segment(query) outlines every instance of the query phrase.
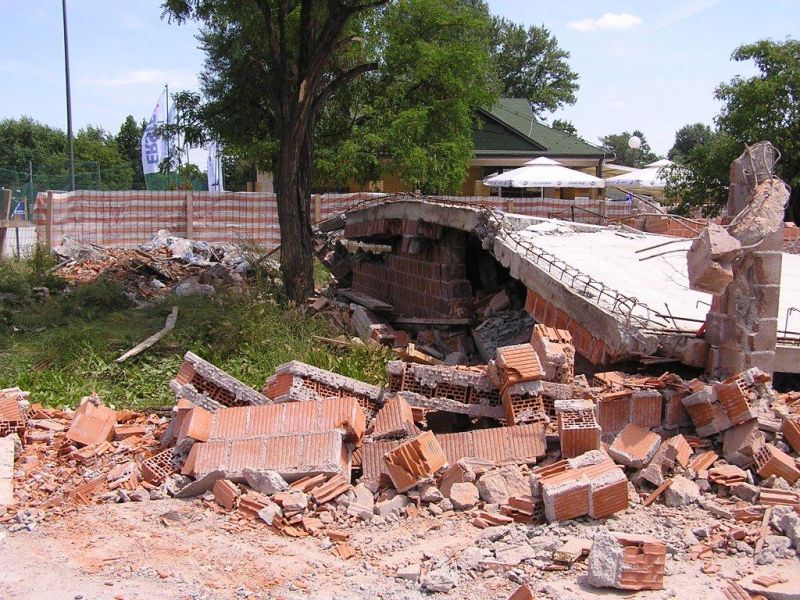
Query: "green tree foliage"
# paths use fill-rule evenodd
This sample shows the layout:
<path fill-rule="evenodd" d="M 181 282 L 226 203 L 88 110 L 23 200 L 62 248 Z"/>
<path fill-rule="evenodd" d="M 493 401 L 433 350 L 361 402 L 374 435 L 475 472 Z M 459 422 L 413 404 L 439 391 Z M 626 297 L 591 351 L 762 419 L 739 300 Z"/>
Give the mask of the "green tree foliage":
<path fill-rule="evenodd" d="M 563 132 L 578 138 L 583 139 L 579 135 L 577 129 L 571 121 L 567 120 L 559 119 L 554 119 L 551 125 L 552 128 Z"/>
<path fill-rule="evenodd" d="M 671 160 L 677 162 L 684 162 L 694 148 L 698 146 L 708 144 L 714 135 L 712 128 L 708 125 L 699 122 L 692 124 L 686 125 L 677 131 L 675 137 L 675 141 L 667 156 Z"/>
<path fill-rule="evenodd" d="M 20 171 L 28 171 L 29 161 L 36 165 L 42 164 L 55 155 L 61 155 L 66 156 L 66 137 L 63 131 L 40 123 L 29 117 L 24 116 L 18 119 L 4 119 L 0 121 L 0 167 Z"/>
<path fill-rule="evenodd" d="M 601 147 L 609 153 L 613 153 L 615 157 L 614 162 L 631 167 L 640 168 L 659 159 L 659 156 L 652 151 L 643 133 L 639 130 L 635 130 L 631 133 L 626 131 L 619 134 L 610 134 L 600 138 Z M 639 137 L 641 141 L 640 147 L 636 149 L 631 149 L 628 145 L 628 141 L 633 136 Z"/>
<path fill-rule="evenodd" d="M 535 114 L 539 115 L 545 111 L 554 111 L 563 106 L 575 104 L 578 87 L 578 75 L 570 69 L 568 62 L 569 54 L 558 46 L 557 40 L 549 30 L 542 26 L 525 27 L 501 17 L 494 17 L 492 21 L 493 57 L 497 74 L 500 80 L 502 95 L 512 97 L 524 97 L 528 99 Z"/>
<path fill-rule="evenodd" d="M 131 165 L 133 172 L 132 184 L 131 189 L 140 190 L 146 189 L 145 180 L 141 164 L 141 139 L 143 132 L 143 127 L 137 123 L 133 116 L 128 115 L 122 124 L 118 133 L 115 139 L 120 156 Z"/>
<path fill-rule="evenodd" d="M 789 218 L 799 219 L 800 191 L 800 66 L 800 41 L 790 39 L 783 42 L 764 40 L 738 47 L 732 54 L 732 60 L 740 62 L 753 60 L 760 73 L 749 78 L 735 77 L 730 82 L 719 84 L 714 96 L 725 104 L 716 119 L 717 129 L 705 144 L 697 144 L 680 159 L 690 171 L 671 170 L 665 193 L 680 200 L 680 209 L 685 213 L 697 208 L 707 215 L 716 215 L 726 205 L 730 163 L 742 153 L 746 145 L 769 140 L 782 154 L 776 166 L 776 173 L 792 187 Z"/>
<path fill-rule="evenodd" d="M 743 147 L 734 137 L 725 132 L 712 131 L 710 137 L 703 143 L 696 144 L 684 152 L 675 155 L 676 165 L 664 169 L 667 184 L 664 191 L 666 197 L 677 201 L 676 210 L 679 214 L 688 214 L 698 211 L 705 216 L 715 216 L 726 202 L 730 167 L 732 161 L 741 154 Z"/>
<path fill-rule="evenodd" d="M 89 125 L 77 131 L 74 142 L 74 157 L 76 161 L 95 164 L 97 172 L 97 185 L 99 189 L 112 190 L 120 190 L 131 189 L 133 178 L 133 166 L 120 154 L 115 137 L 102 128 Z M 89 173 L 89 164 L 82 168 Z"/>

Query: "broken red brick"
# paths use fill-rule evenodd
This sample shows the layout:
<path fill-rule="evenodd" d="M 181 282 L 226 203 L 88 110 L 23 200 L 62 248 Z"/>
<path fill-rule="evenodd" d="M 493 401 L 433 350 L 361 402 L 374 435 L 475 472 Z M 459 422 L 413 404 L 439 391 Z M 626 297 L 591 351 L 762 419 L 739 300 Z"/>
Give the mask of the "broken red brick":
<path fill-rule="evenodd" d="M 665 569 L 666 545 L 652 537 L 626 534 L 611 534 L 595 539 L 587 561 L 588 570 L 587 575 L 588 582 L 594 587 L 610 587 L 631 590 L 662 589 Z"/>
<path fill-rule="evenodd" d="M 170 387 L 176 394 L 178 398 L 186 399 L 197 405 L 213 412 L 219 408 L 252 405 L 269 404 L 270 400 L 232 376 L 190 352 L 187 352 L 177 375 L 170 383 Z"/>
<path fill-rule="evenodd" d="M 800 471 L 796 466 L 793 458 L 781 450 L 770 444 L 763 444 L 754 456 L 758 474 L 764 479 L 772 475 L 777 477 L 781 477 L 790 484 L 794 484 L 800 477 Z"/>
<path fill-rule="evenodd" d="M 576 457 L 588 451 L 600 448 L 601 429 L 595 418 L 593 402 L 586 400 L 566 400 L 554 402 L 558 423 L 558 430 L 562 456 L 566 458 Z"/>
<path fill-rule="evenodd" d="M 70 428 L 66 435 L 67 439 L 78 444 L 87 445 L 112 440 L 116 423 L 116 412 L 102 404 L 101 400 L 96 394 L 84 398 L 74 414 Z"/>
<path fill-rule="evenodd" d="M 787 442 L 792 448 L 796 452 L 800 453 L 800 415 L 792 415 L 785 418 L 782 424 L 781 432 L 782 432 Z"/>
<path fill-rule="evenodd" d="M 372 434 L 373 439 L 403 438 L 410 436 L 417 435 L 419 431 L 414 422 L 412 408 L 402 396 L 398 395 L 393 395 L 378 412 L 376 416 L 374 428 Z"/>
<path fill-rule="evenodd" d="M 168 448 L 143 461 L 141 466 L 142 478 L 146 481 L 154 485 L 159 485 L 165 481 L 167 477 L 174 473 L 177 473 L 181 467 L 181 458 L 175 448 Z"/>
<path fill-rule="evenodd" d="M 575 348 L 572 343 L 572 337 L 569 331 L 545 326 L 541 324 L 536 324 L 533 329 L 531 343 L 539 358 L 545 373 L 545 378 L 550 381 L 564 383 L 571 383 L 574 377 Z"/>
<path fill-rule="evenodd" d="M 203 408 L 198 406 L 189 410 L 185 415 L 181 421 L 180 429 L 177 434 L 177 443 L 181 443 L 186 438 L 199 442 L 208 441 L 211 431 L 212 420 L 215 414 Z"/>
<path fill-rule="evenodd" d="M 385 454 L 384 460 L 389 475 L 396 489 L 401 492 L 407 490 L 432 477 L 441 469 L 447 466 L 447 459 L 433 432 L 424 432 L 415 438 L 403 443 Z"/>
<path fill-rule="evenodd" d="M 544 379 L 545 373 L 541 365 L 538 355 L 530 343 L 496 348 L 496 363 L 500 377 L 501 389 L 508 385 Z"/>
<path fill-rule="evenodd" d="M 240 493 L 238 487 L 230 481 L 225 479 L 219 479 L 214 483 L 213 490 L 214 498 L 217 504 L 227 510 L 232 510 Z"/>
<path fill-rule="evenodd" d="M 323 504 L 329 502 L 342 494 L 347 492 L 352 489 L 352 485 L 350 484 L 349 480 L 340 474 L 336 474 L 323 484 L 316 487 L 311 490 L 311 496 L 317 504 Z"/>
<path fill-rule="evenodd" d="M 658 449 L 661 439 L 658 435 L 631 423 L 622 430 L 608 449 L 608 454 L 618 462 L 632 468 L 642 468 L 649 463 Z"/>

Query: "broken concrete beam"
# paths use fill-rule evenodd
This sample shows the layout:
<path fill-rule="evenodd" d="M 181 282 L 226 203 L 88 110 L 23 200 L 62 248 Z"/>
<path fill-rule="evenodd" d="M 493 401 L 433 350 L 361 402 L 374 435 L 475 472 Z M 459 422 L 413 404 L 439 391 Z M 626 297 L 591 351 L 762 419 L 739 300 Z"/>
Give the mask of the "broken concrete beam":
<path fill-rule="evenodd" d="M 75 443 L 87 446 L 106 441 L 110 441 L 113 437 L 116 424 L 116 411 L 105 406 L 97 395 L 93 394 L 83 398 L 80 405 L 75 411 L 70 428 L 66 435 L 67 439 Z"/>
<path fill-rule="evenodd" d="M 800 415 L 792 415 L 785 418 L 782 424 L 781 431 L 788 444 L 790 445 L 795 452 L 800 453 Z"/>
<path fill-rule="evenodd" d="M 594 539 L 587 561 L 587 582 L 594 587 L 606 587 L 630 590 L 662 589 L 665 567 L 666 545 L 652 537 L 626 534 L 603 534 Z"/>
<path fill-rule="evenodd" d="M 341 430 L 347 442 L 359 443 L 366 427 L 366 420 L 362 409 L 355 398 L 328 398 L 330 399 L 304 402 L 289 402 L 277 404 L 228 408 L 217 411 L 211 420 L 207 435 L 207 441 L 243 439 L 265 436 L 287 434 L 316 433 L 333 430 Z"/>
<path fill-rule="evenodd" d="M 800 469 L 798 469 L 793 458 L 778 448 L 770 444 L 764 444 L 759 448 L 754 457 L 758 475 L 763 478 L 767 478 L 773 475 L 782 478 L 792 485 L 800 478 Z"/>
<path fill-rule="evenodd" d="M 757 451 L 765 442 L 765 436 L 759 428 L 759 424 L 757 419 L 753 419 L 748 421 L 727 429 L 723 434 L 723 456 L 727 462 L 742 468 L 748 468 L 754 464 L 754 456 Z"/>
<path fill-rule="evenodd" d="M 589 400 L 559 400 L 554 403 L 555 410 L 557 417 L 559 438 L 562 456 L 566 458 L 573 458 L 591 450 L 595 450 L 600 448 L 601 429 L 595 417 L 594 404 Z"/>
<path fill-rule="evenodd" d="M 721 295 L 734 278 L 732 262 L 741 248 L 741 243 L 727 232 L 726 228 L 714 223 L 709 223 L 700 233 L 698 238 L 694 240 L 687 254 L 687 263 L 690 289 L 700 291 L 715 295 Z"/>
<path fill-rule="evenodd" d="M 545 373 L 545 380 L 562 383 L 570 383 L 574 377 L 575 348 L 572 343 L 572 336 L 568 330 L 555 328 L 540 324 L 536 324 L 533 329 L 531 343 L 539 358 Z"/>
<path fill-rule="evenodd" d="M 495 360 L 499 376 L 501 389 L 511 385 L 545 379 L 545 374 L 537 354 L 532 345 L 528 343 L 497 348 Z"/>
<path fill-rule="evenodd" d="M 415 424 L 411 406 L 401 395 L 394 394 L 383 406 L 378 412 L 376 416 L 375 423 L 371 436 L 374 440 L 397 438 L 403 438 L 419 434 L 419 430 Z"/>
<path fill-rule="evenodd" d="M 194 444 L 181 472 L 199 480 L 214 471 L 224 471 L 231 480 L 243 480 L 243 471 L 246 467 L 256 471 L 276 471 L 287 481 L 293 481 L 309 475 L 324 474 L 329 475 L 342 474 L 349 478 L 351 466 L 350 451 L 344 443 L 343 434 L 339 429 L 334 431 L 275 435 L 266 435 L 242 439 L 224 439 Z"/>
<path fill-rule="evenodd" d="M 178 373 L 174 379 L 170 381 L 170 387 L 179 399 L 184 398 L 199 406 L 213 412 L 221 408 L 239 406 L 270 404 L 270 399 L 254 390 L 235 378 L 191 352 L 187 352 Z"/>
<path fill-rule="evenodd" d="M 352 397 L 356 399 L 368 417 L 373 417 L 378 408 L 378 403 L 382 390 L 377 386 L 372 385 L 297 361 L 292 361 L 277 367 L 274 375 L 268 379 L 261 391 L 266 396 L 276 402 L 305 401 L 332 398 Z"/>
<path fill-rule="evenodd" d="M 413 409 L 423 409 L 427 412 L 432 412 L 437 411 L 468 415 L 475 418 L 486 417 L 501 420 L 504 416 L 503 406 L 493 406 L 486 404 L 466 404 L 450 398 L 442 397 L 435 397 L 431 398 L 412 392 L 402 391 L 395 393 L 409 403 Z"/>
<path fill-rule="evenodd" d="M 433 432 L 424 432 L 415 438 L 403 443 L 386 453 L 384 460 L 388 473 L 396 489 L 400 492 L 408 490 L 425 481 L 429 480 L 441 469 L 447 467 L 447 459 Z"/>
<path fill-rule="evenodd" d="M 218 479 L 214 484 L 213 488 L 214 501 L 220 506 L 226 510 L 231 510 L 235 507 L 236 501 L 240 494 L 239 488 L 232 482 L 226 479 Z"/>
<path fill-rule="evenodd" d="M 661 438 L 656 434 L 636 425 L 631 423 L 620 432 L 608 449 L 609 455 L 616 461 L 628 467 L 640 469 L 649 463 L 654 456 L 661 442 Z"/>
<path fill-rule="evenodd" d="M 12 436 L 0 437 L 0 507 L 14 504 L 13 483 L 15 448 L 14 440 Z"/>

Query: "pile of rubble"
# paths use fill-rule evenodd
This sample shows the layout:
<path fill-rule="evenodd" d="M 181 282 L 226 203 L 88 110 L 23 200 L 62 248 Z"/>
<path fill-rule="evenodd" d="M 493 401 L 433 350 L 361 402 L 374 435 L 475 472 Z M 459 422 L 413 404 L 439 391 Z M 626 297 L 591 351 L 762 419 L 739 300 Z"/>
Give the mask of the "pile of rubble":
<path fill-rule="evenodd" d="M 213 244 L 170 235 L 169 231 L 159 230 L 147 244 L 140 245 L 137 249 L 128 249 L 105 247 L 66 238 L 53 251 L 61 261 L 55 270 L 56 274 L 73 286 L 92 282 L 99 278 L 107 278 L 118 282 L 125 288 L 126 294 L 133 302 L 172 294 L 180 296 L 194 294 L 212 295 L 216 287 L 241 287 L 251 269 L 251 259 L 241 247 L 231 244 Z M 277 262 L 273 266 L 277 273 Z"/>
<path fill-rule="evenodd" d="M 655 378 L 608 371 L 592 377 L 576 375 L 570 333 L 536 324 L 529 342 L 499 347 L 488 365 L 466 367 L 389 361 L 385 389 L 295 361 L 281 365 L 258 392 L 190 352 L 170 385 L 178 400 L 169 417 L 112 410 L 95 395 L 85 398 L 74 412 L 50 410 L 29 402 L 27 394 L 13 387 L 0 393 L 0 507 L 0 521 L 19 531 L 81 504 L 195 497 L 216 511 L 227 511 L 235 527 L 264 527 L 290 537 L 317 536 L 343 560 L 355 556 L 350 530 L 410 518 L 461 514 L 499 541 L 514 527 L 535 528 L 582 518 L 604 519 L 640 504 L 703 510 L 719 524 L 704 529 L 687 552 L 713 573 L 715 556 L 744 546 L 760 564 L 800 552 L 800 401 L 797 394 L 775 394 L 769 376 L 754 368 L 720 382 L 687 381 L 669 372 Z M 541 569 L 569 570 L 581 562 L 590 585 L 631 590 L 662 589 L 667 559 L 667 541 L 639 533 L 598 530 L 593 539 L 570 538 Z M 457 585 L 464 559 L 404 567 L 395 574 L 427 591 L 448 591 Z M 472 560 L 484 565 L 517 565 L 535 559 L 529 546 L 501 545 L 477 551 Z M 524 585 L 514 598 L 533 597 Z"/>

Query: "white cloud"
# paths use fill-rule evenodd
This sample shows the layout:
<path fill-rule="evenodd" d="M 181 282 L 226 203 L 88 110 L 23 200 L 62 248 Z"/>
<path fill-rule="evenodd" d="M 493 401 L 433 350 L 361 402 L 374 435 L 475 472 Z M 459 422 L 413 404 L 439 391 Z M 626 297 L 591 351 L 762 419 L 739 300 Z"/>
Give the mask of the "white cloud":
<path fill-rule="evenodd" d="M 641 24 L 643 20 L 638 16 L 627 13 L 605 13 L 597 19 L 588 18 L 568 23 L 569 28 L 585 32 L 606 29 L 622 30 L 632 28 Z"/>
<path fill-rule="evenodd" d="M 113 77 L 103 78 L 87 78 L 82 81 L 91 86 L 108 88 L 124 86 L 162 84 L 166 83 L 172 85 L 182 87 L 197 85 L 197 76 L 193 73 L 177 71 L 167 71 L 155 69 L 141 69 L 123 72 Z"/>

